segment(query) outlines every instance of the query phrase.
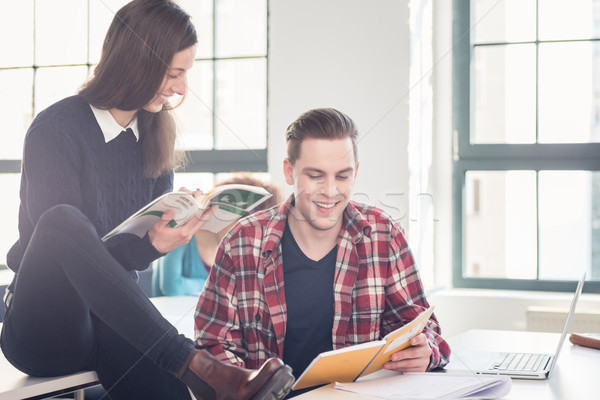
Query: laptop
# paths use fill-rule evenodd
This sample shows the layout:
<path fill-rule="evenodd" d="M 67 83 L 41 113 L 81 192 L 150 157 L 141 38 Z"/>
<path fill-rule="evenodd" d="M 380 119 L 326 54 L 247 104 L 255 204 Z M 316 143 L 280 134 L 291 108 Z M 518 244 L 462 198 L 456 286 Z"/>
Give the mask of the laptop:
<path fill-rule="evenodd" d="M 586 275 L 585 272 L 579 281 L 571 303 L 568 315 L 561 335 L 556 350 L 554 354 L 550 354 L 506 352 L 486 352 L 478 351 L 461 355 L 460 362 L 465 364 L 471 371 L 477 374 L 488 375 L 506 375 L 512 378 L 523 379 L 536 379 L 540 380 L 547 379 L 556 363 L 557 358 L 568 334 L 575 310 L 578 299 L 582 291 Z"/>

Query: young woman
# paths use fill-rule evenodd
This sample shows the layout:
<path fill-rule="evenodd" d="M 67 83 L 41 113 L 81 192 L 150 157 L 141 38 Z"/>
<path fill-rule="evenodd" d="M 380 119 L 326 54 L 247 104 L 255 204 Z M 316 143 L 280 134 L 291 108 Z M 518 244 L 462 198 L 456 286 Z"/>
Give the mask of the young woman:
<path fill-rule="evenodd" d="M 166 226 L 174 214 L 170 211 L 142 238 L 127 234 L 119 235 L 105 243 L 100 238 L 132 213 L 157 196 L 172 189 L 173 170 L 178 161 L 174 151 L 175 128 L 168 101 L 174 94 L 185 95 L 186 73 L 193 64 L 197 37 L 189 16 L 173 2 L 165 0 L 134 0 L 118 11 L 107 33 L 100 61 L 93 76 L 77 95 L 62 100 L 40 113 L 29 128 L 25 141 L 20 195 L 19 238 L 7 256 L 7 263 L 16 273 L 5 299 L 7 307 L 0 343 L 7 359 L 18 369 L 33 376 L 55 376 L 87 369 L 96 371 L 102 384 L 113 399 L 169 399 L 190 398 L 186 386 L 200 399 L 276 399 L 286 396 L 293 379 L 288 368 L 278 359 L 270 359 L 257 373 L 217 361 L 208 352 L 195 349 L 193 341 L 181 335 L 161 315 L 135 283 L 135 270 L 145 269 L 150 262 L 189 240 L 203 224 L 201 216 L 176 229 Z"/>

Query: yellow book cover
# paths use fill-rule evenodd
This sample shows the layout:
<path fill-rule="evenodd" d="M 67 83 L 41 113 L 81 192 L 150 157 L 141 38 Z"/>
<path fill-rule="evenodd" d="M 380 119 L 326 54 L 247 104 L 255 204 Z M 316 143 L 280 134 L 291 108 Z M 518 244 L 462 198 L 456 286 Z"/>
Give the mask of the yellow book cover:
<path fill-rule="evenodd" d="M 382 369 L 384 364 L 390 360 L 392 354 L 409 346 L 409 340 L 421 333 L 430 318 L 433 311 L 433 306 L 432 306 L 421 313 L 412 321 L 408 324 L 395 330 L 384 337 L 385 344 L 360 375 L 367 375 Z"/>
<path fill-rule="evenodd" d="M 321 353 L 311 363 L 297 380 L 291 389 L 296 390 L 323 384 L 335 382 L 352 382 L 359 377 L 381 369 L 384 363 L 388 361 L 393 353 L 409 346 L 410 339 L 420 333 L 429 319 L 433 311 L 433 307 L 430 307 L 409 323 L 388 334 L 381 340 L 369 342 Z"/>

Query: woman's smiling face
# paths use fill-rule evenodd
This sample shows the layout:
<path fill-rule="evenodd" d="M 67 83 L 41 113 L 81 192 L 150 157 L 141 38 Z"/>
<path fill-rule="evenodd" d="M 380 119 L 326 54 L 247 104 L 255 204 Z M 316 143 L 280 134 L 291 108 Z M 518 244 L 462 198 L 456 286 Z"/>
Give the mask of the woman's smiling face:
<path fill-rule="evenodd" d="M 196 46 L 192 46 L 176 53 L 173 57 L 171 64 L 167 70 L 159 91 L 151 101 L 143 107 L 144 110 L 155 113 L 161 111 L 164 105 L 170 97 L 176 94 L 182 96 L 186 93 L 187 87 L 187 81 L 186 76 L 187 72 L 193 65 L 196 50 Z"/>

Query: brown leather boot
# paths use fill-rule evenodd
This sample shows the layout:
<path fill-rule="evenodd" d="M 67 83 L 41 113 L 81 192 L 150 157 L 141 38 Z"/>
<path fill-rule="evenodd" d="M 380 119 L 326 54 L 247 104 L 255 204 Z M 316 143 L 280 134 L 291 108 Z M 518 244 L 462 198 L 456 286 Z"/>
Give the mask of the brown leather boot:
<path fill-rule="evenodd" d="M 194 355 L 180 378 L 190 389 L 197 399 L 212 400 L 279 400 L 284 398 L 289 392 L 294 380 L 290 367 L 283 364 L 279 358 L 268 359 L 259 370 L 250 370 L 229 364 L 221 362 L 205 350 L 199 350 Z"/>

